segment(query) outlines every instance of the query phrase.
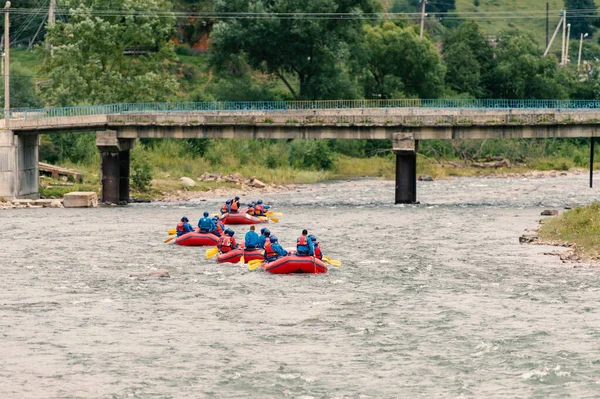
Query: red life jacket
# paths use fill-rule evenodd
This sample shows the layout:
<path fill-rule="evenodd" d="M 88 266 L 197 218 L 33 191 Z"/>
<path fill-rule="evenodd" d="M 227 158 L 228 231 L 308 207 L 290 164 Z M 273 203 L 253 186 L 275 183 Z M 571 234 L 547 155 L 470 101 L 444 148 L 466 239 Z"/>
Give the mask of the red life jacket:
<path fill-rule="evenodd" d="M 267 242 L 266 240 L 264 248 L 265 250 L 265 258 L 268 258 L 275 257 L 278 255 L 276 251 L 274 251 L 272 247 L 273 245 L 267 237 Z"/>
<path fill-rule="evenodd" d="M 228 251 L 232 250 L 235 244 L 232 245 L 232 242 L 233 238 L 229 236 L 226 235 L 220 238 L 219 247 L 222 253 L 230 252 Z"/>
<path fill-rule="evenodd" d="M 308 246 L 308 241 L 306 236 L 300 236 L 297 241 L 297 246 Z"/>
<path fill-rule="evenodd" d="M 258 204 L 254 207 L 254 211 L 256 215 L 263 215 L 264 213 L 264 209 L 262 205 Z"/>
<path fill-rule="evenodd" d="M 319 242 L 315 242 L 317 243 L 314 243 L 314 249 L 315 257 L 319 258 L 317 259 L 322 259 L 323 256 L 320 247 Z"/>
<path fill-rule="evenodd" d="M 223 204 L 225 205 L 222 205 L 221 209 L 221 213 L 226 213 L 228 212 L 227 205 L 228 204 Z"/>
<path fill-rule="evenodd" d="M 223 228 L 223 224 L 220 222 L 218 222 L 216 223 L 217 231 L 220 234 L 218 235 L 223 235 L 224 232 Z"/>
<path fill-rule="evenodd" d="M 255 209 L 251 207 L 248 207 L 247 212 L 248 214 L 253 215 L 255 214 Z"/>
<path fill-rule="evenodd" d="M 230 210 L 233 212 L 237 212 L 239 209 L 239 203 L 237 201 L 233 200 L 230 206 Z"/>
<path fill-rule="evenodd" d="M 179 222 L 176 227 L 177 231 L 182 233 L 185 232 L 184 228 L 184 224 L 183 222 Z"/>

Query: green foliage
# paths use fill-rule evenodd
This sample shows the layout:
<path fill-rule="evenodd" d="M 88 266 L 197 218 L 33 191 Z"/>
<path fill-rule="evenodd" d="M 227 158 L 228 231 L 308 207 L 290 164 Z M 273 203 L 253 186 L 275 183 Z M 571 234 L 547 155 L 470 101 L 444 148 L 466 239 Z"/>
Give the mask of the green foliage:
<path fill-rule="evenodd" d="M 569 14 L 567 14 L 567 20 L 571 25 L 571 37 L 579 39 L 581 34 L 587 33 L 591 35 L 594 33 L 600 21 L 597 17 L 584 16 L 594 14 L 597 8 L 594 0 L 564 0 L 565 7 L 569 12 L 577 10 L 586 10 L 584 11 L 579 11 L 578 15 L 574 18 L 569 18 Z"/>
<path fill-rule="evenodd" d="M 279 18 L 274 15 L 280 13 L 355 13 L 376 11 L 379 6 L 375 0 L 306 0 L 302 1 L 290 0 L 260 0 L 253 2 L 242 0 L 220 0 L 215 3 L 215 10 L 221 12 L 251 12 L 272 13 L 274 18 L 246 19 L 229 19 L 218 22 L 213 29 L 212 63 L 222 70 L 232 69 L 242 55 L 252 68 L 277 77 L 283 82 L 295 99 L 319 99 L 334 98 L 344 92 L 338 87 L 345 83 L 344 70 L 340 63 L 349 57 L 348 47 L 350 42 L 355 41 L 360 30 L 361 21 L 357 19 L 337 22 L 326 19 L 302 18 Z"/>
<path fill-rule="evenodd" d="M 39 156 L 41 161 L 51 163 L 64 162 L 69 161 L 73 163 L 88 163 L 98 161 L 99 155 L 96 145 L 94 133 L 63 133 L 61 134 L 54 134 L 42 135 Z"/>
<path fill-rule="evenodd" d="M 290 165 L 297 168 L 306 169 L 328 170 L 332 168 L 334 163 L 334 155 L 324 140 L 294 140 L 289 147 L 289 161 Z"/>
<path fill-rule="evenodd" d="M 378 26 L 363 25 L 363 39 L 357 47 L 355 54 L 355 68 L 366 77 L 364 80 L 365 96 L 369 98 L 391 98 L 410 97 L 433 98 L 439 97 L 443 92 L 443 83 L 445 70 L 437 51 L 431 42 L 426 39 L 421 39 L 412 27 L 402 28 L 391 22 L 384 22 Z"/>
<path fill-rule="evenodd" d="M 143 156 L 143 152 L 140 150 L 135 150 L 132 152 L 131 173 L 130 177 L 132 186 L 136 190 L 144 192 L 144 191 L 148 191 L 151 187 L 151 182 L 153 178 L 153 170 L 152 166 L 146 157 Z"/>
<path fill-rule="evenodd" d="M 38 47 L 42 58 L 42 71 L 48 75 L 52 83 L 42 91 L 48 103 L 62 106 L 124 102 L 165 101 L 174 95 L 178 87 L 174 77 L 166 73 L 165 61 L 174 60 L 174 53 L 169 41 L 173 28 L 173 19 L 147 13 L 124 17 L 118 14 L 101 16 L 92 14 L 92 10 L 118 10 L 161 11 L 168 10 L 168 4 L 162 0 L 116 0 L 109 2 L 98 0 L 64 0 L 61 6 L 71 11 L 68 22 L 57 21 L 54 26 L 50 26 L 44 42 L 52 47 L 52 52 L 44 46 Z M 124 55 L 127 50 L 132 55 Z"/>
<path fill-rule="evenodd" d="M 10 104 L 11 108 L 34 108 L 42 106 L 41 100 L 36 90 L 33 78 L 30 73 L 18 64 L 11 64 L 10 87 Z M 4 90 L 0 90 L 0 102 L 4 104 Z"/>

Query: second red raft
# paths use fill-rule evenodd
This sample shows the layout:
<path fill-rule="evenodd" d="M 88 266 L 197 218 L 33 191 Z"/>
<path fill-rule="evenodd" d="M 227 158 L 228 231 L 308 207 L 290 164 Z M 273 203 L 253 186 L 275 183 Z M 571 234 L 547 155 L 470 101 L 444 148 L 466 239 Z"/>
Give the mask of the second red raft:
<path fill-rule="evenodd" d="M 273 262 L 265 263 L 263 266 L 265 271 L 276 274 L 305 273 L 311 273 L 315 274 L 320 273 L 327 273 L 328 267 L 324 262 L 317 258 L 310 256 L 289 255 L 279 258 Z"/>
<path fill-rule="evenodd" d="M 244 212 L 240 212 L 236 213 L 226 213 L 221 216 L 221 222 L 225 224 L 252 224 L 267 223 L 269 218 L 260 218 L 249 214 Z"/>
<path fill-rule="evenodd" d="M 264 250 L 262 249 L 247 250 L 240 248 L 233 250 L 226 253 L 222 253 L 217 255 L 217 263 L 237 263 L 241 260 L 242 254 L 244 257 L 244 263 L 248 263 L 252 260 L 260 260 L 264 259 L 263 254 Z"/>
<path fill-rule="evenodd" d="M 201 233 L 196 231 L 194 232 L 187 233 L 176 238 L 175 243 L 179 245 L 186 246 L 216 246 L 220 238 L 213 234 L 209 233 Z"/>

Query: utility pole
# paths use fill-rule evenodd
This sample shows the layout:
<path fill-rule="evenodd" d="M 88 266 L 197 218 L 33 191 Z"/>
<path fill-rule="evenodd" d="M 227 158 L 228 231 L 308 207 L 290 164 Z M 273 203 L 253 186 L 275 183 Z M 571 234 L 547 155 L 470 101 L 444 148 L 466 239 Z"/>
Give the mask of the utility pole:
<path fill-rule="evenodd" d="M 55 14 L 56 4 L 56 0 L 50 0 L 50 3 L 48 15 L 48 26 L 53 26 L 55 23 L 55 18 L 56 20 Z M 51 56 L 53 56 L 52 46 L 48 43 L 45 47 L 51 51 Z"/>
<path fill-rule="evenodd" d="M 423 38 L 424 23 L 425 15 L 426 4 L 426 0 L 422 0 L 421 20 L 420 29 L 420 38 Z"/>
<path fill-rule="evenodd" d="M 5 120 L 9 120 L 10 100 L 10 81 L 9 74 L 10 70 L 9 51 L 10 46 L 9 29 L 9 9 L 11 5 L 11 1 L 6 1 L 4 8 L 5 12 L 5 24 L 4 28 L 5 50 L 5 66 L 4 70 L 5 98 L 4 97 L 5 103 Z"/>
<path fill-rule="evenodd" d="M 565 60 L 566 30 L 566 10 L 563 10 L 563 15 L 562 34 L 562 38 L 561 57 L 561 61 L 560 65 L 565 65 L 566 61 Z"/>
<path fill-rule="evenodd" d="M 549 42 L 543 55 L 544 56 L 546 56 L 548 53 L 559 30 L 561 26 L 564 22 L 564 19 L 561 17 L 554 32 L 552 37 Z M 562 54 L 561 56 L 561 62 L 562 60 Z"/>
<path fill-rule="evenodd" d="M 580 66 L 581 60 L 582 49 L 583 39 L 588 36 L 588 33 L 583 34 L 582 32 L 581 34 L 579 47 L 578 58 L 578 62 L 577 67 L 578 65 L 578 71 Z"/>
<path fill-rule="evenodd" d="M 549 41 L 549 4 L 550 3 L 546 2 L 546 47 L 548 47 Z"/>
<path fill-rule="evenodd" d="M 567 38 L 565 56 L 565 65 L 568 63 L 569 59 L 569 54 L 570 36 L 570 32 L 571 24 L 567 24 Z"/>

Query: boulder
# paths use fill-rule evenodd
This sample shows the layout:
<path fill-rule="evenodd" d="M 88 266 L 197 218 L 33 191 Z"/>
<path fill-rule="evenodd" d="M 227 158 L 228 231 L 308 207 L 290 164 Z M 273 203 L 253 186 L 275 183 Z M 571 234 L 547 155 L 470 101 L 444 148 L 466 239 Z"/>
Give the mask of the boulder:
<path fill-rule="evenodd" d="M 534 243 L 538 241 L 538 237 L 537 235 L 525 234 L 520 237 L 519 236 L 519 241 L 521 244 L 526 243 Z"/>
<path fill-rule="evenodd" d="M 58 199 L 54 199 L 50 204 L 48 207 L 51 208 L 63 208 L 63 206 L 62 201 Z"/>
<path fill-rule="evenodd" d="M 179 180 L 182 186 L 185 187 L 194 187 L 196 184 L 194 180 L 188 177 L 181 177 Z"/>
<path fill-rule="evenodd" d="M 53 201 L 53 199 L 38 199 L 33 202 L 33 205 L 38 206 L 47 207 L 51 206 L 50 205 Z"/>
<path fill-rule="evenodd" d="M 98 200 L 96 192 L 72 192 L 64 195 L 63 204 L 64 208 L 83 208 L 98 207 Z"/>
<path fill-rule="evenodd" d="M 228 182 L 232 182 L 238 184 L 242 184 L 244 181 L 243 177 L 238 173 L 233 173 L 223 177 L 223 181 L 224 180 Z"/>
<path fill-rule="evenodd" d="M 541 212 L 542 217 L 543 216 L 557 216 L 559 214 L 558 210 L 545 210 Z"/>
<path fill-rule="evenodd" d="M 203 181 L 214 181 L 216 182 L 221 181 L 223 180 L 223 176 L 219 173 L 216 173 L 214 174 L 206 172 L 202 176 L 198 178 L 198 180 Z"/>
<path fill-rule="evenodd" d="M 428 175 L 420 175 L 418 178 L 419 181 L 427 181 L 429 182 L 434 181 L 433 177 L 432 177 Z"/>
<path fill-rule="evenodd" d="M 164 269 L 155 269 L 157 270 L 152 270 L 148 272 L 136 273 L 134 273 L 130 274 L 130 277 L 138 277 L 136 278 L 143 277 L 151 277 L 166 278 L 170 278 L 170 275 L 168 271 Z"/>
<path fill-rule="evenodd" d="M 256 177 L 251 177 L 248 184 L 249 186 L 257 188 L 265 188 L 267 185 L 258 179 L 254 178 Z"/>
<path fill-rule="evenodd" d="M 20 206 L 25 206 L 33 204 L 34 200 L 30 199 L 15 199 L 12 201 L 13 205 L 18 205 L 16 206 L 22 205 Z"/>

